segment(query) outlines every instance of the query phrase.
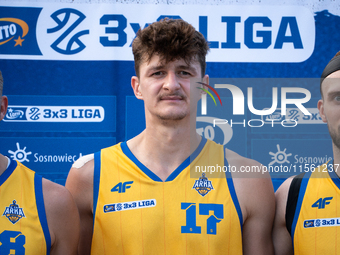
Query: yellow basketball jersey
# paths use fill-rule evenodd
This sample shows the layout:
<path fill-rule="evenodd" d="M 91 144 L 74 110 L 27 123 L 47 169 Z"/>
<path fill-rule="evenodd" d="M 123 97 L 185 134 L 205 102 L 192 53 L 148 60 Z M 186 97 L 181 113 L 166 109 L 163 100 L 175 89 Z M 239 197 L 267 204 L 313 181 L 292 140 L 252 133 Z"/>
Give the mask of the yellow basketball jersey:
<path fill-rule="evenodd" d="M 111 254 L 144 254 L 148 255 L 173 254 L 212 254 L 242 254 L 242 215 L 230 174 L 228 179 L 224 173 L 224 178 L 208 178 L 204 173 L 200 173 L 199 178 L 191 178 L 190 167 L 207 165 L 216 166 L 222 166 L 226 164 L 223 146 L 203 138 L 196 151 L 175 170 L 164 182 L 135 158 L 125 142 L 102 150 L 95 154 L 94 195 L 94 228 L 92 244 L 92 254 L 106 255 Z"/>
<path fill-rule="evenodd" d="M 45 211 L 42 190 L 42 177 L 40 176 L 17 161 L 11 160 L 10 165 L 0 177 L 0 254 L 40 255 L 49 254 L 51 243 L 50 234 L 48 228 Z"/>
<path fill-rule="evenodd" d="M 340 180 L 332 168 L 327 169 L 327 164 L 323 164 L 312 173 L 306 173 L 302 180 L 292 227 L 292 238 L 294 250 L 294 254 L 328 254 L 326 255 L 340 254 Z"/>

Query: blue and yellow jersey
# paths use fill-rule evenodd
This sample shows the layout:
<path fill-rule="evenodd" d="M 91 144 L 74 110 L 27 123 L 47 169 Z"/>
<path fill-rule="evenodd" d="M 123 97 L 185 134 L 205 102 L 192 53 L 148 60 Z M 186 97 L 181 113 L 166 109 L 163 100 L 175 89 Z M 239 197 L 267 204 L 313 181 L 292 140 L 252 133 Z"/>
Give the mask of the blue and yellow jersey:
<path fill-rule="evenodd" d="M 158 254 L 212 254 L 242 254 L 242 215 L 231 177 L 229 173 L 222 178 L 211 178 L 203 172 L 193 179 L 190 173 L 190 167 L 200 166 L 222 166 L 226 164 L 223 146 L 202 138 L 201 143 L 193 154 L 186 160 L 164 181 L 143 165 L 131 152 L 125 142 L 102 150 L 94 155 L 94 227 L 92 243 L 92 254 Z"/>
<path fill-rule="evenodd" d="M 293 243 L 294 254 L 328 254 L 326 255 L 340 254 L 340 180 L 332 168 L 327 169 L 327 163 L 319 167 L 312 173 L 306 173 L 302 180 L 293 221 L 291 234 Z"/>
<path fill-rule="evenodd" d="M 42 189 L 42 177 L 37 174 L 20 163 L 16 161 L 12 160 L 7 168 L 0 177 L 0 254 L 9 254 L 38 255 L 49 254 L 51 243 L 50 234 L 48 228 L 44 205 Z"/>

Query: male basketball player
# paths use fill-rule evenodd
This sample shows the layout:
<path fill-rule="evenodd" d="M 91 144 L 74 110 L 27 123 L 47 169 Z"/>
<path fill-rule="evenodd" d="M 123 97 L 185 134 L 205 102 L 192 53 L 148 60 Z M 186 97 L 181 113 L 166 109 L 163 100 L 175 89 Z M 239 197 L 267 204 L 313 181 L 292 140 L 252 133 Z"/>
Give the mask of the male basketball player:
<path fill-rule="evenodd" d="M 208 45 L 204 37 L 184 20 L 164 20 L 154 23 L 139 31 L 132 47 L 134 53 L 136 76 L 132 77 L 131 82 L 135 96 L 144 101 L 145 107 L 146 129 L 140 134 L 132 139 L 79 159 L 72 167 L 65 185 L 73 195 L 80 211 L 81 225 L 80 254 L 209 254 L 213 255 L 218 254 L 273 254 L 271 234 L 272 222 L 274 218 L 275 200 L 272 184 L 270 178 L 241 178 L 250 176 L 242 175 L 237 178 L 227 178 L 225 173 L 219 178 L 212 178 L 209 174 L 202 173 L 192 179 L 189 167 L 208 165 L 228 166 L 228 164 L 238 167 L 255 165 L 260 166 L 258 162 L 244 158 L 220 145 L 199 136 L 196 132 L 196 109 L 201 93 L 197 86 L 190 86 L 190 80 L 195 79 L 208 85 L 208 77 L 205 73 L 205 59 L 208 49 Z"/>
<path fill-rule="evenodd" d="M 340 192 L 339 166 L 340 162 L 340 66 L 340 52 L 338 52 L 325 68 L 322 74 L 320 87 L 322 99 L 318 103 L 319 112 L 323 122 L 327 123 L 330 135 L 332 139 L 333 155 L 334 160 L 320 166 L 313 171 L 307 172 L 294 177 L 288 178 L 279 188 L 276 192 L 276 198 L 277 204 L 273 235 L 275 250 L 275 254 L 281 255 L 292 254 L 325 254 L 329 255 L 334 254 L 340 254 L 340 206 L 339 204 Z"/>
<path fill-rule="evenodd" d="M 20 163 L 5 156 L 0 153 L 0 254 L 43 255 L 49 254 L 62 255 L 68 255 L 77 254 L 77 248 L 79 237 L 79 216 L 77 208 L 71 195 L 65 188 L 41 177 Z M 6 96 L 2 96 L 3 86 L 3 79 L 0 71 L 0 101 L 1 105 L 0 116 L 0 121 L 4 118 L 7 110 L 8 100 Z"/>

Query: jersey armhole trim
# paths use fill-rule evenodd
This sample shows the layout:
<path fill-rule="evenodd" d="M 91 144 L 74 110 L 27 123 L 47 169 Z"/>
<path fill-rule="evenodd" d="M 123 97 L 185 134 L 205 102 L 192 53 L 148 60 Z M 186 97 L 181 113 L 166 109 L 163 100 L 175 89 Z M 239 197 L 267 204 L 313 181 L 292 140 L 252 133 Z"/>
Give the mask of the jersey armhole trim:
<path fill-rule="evenodd" d="M 10 164 L 6 170 L 0 175 L 0 186 L 6 181 L 16 168 L 18 163 L 17 162 L 16 160 L 10 160 Z"/>
<path fill-rule="evenodd" d="M 334 165 L 332 171 L 327 167 L 328 169 L 328 173 L 330 177 L 333 182 L 337 187 L 339 190 L 340 188 L 340 179 L 338 175 L 336 173 L 334 169 Z"/>
<path fill-rule="evenodd" d="M 294 250 L 294 237 L 296 226 L 299 216 L 300 213 L 303 200 L 306 190 L 310 175 L 311 175 L 311 172 L 307 172 L 309 173 L 305 173 L 301 181 L 301 185 L 299 190 L 299 194 L 295 211 L 291 231 L 291 235 L 293 248 Z"/>
<path fill-rule="evenodd" d="M 241 209 L 237 196 L 234 185 L 232 177 L 230 171 L 226 171 L 226 177 L 227 183 L 231 197 L 237 212 L 240 224 L 241 232 L 242 234 L 243 232 L 243 218 Z M 224 158 L 224 165 L 227 166 L 229 165 L 228 162 L 226 158 Z"/>
<path fill-rule="evenodd" d="M 295 212 L 298 200 L 299 192 L 302 180 L 304 173 L 303 173 L 294 177 L 290 185 L 288 195 L 285 215 L 286 227 L 290 235 L 291 235 L 291 230 Z"/>
<path fill-rule="evenodd" d="M 43 195 L 42 182 L 42 176 L 39 175 L 35 173 L 34 176 L 34 180 L 35 192 L 37 209 L 39 218 L 43 232 L 45 237 L 46 245 L 46 254 L 48 255 L 50 254 L 51 244 L 51 239 L 47 220 L 45 207 Z"/>
<path fill-rule="evenodd" d="M 101 158 L 101 151 L 94 153 L 94 167 L 93 186 L 93 225 L 94 227 L 95 217 L 99 193 L 100 179 Z"/>

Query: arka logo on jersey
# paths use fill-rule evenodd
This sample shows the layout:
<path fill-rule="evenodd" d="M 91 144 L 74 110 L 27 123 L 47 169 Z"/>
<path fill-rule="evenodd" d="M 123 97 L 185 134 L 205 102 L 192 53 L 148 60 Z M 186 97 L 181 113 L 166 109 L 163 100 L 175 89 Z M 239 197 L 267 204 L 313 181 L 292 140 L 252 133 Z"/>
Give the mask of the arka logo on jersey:
<path fill-rule="evenodd" d="M 22 208 L 21 209 L 14 199 L 13 202 L 9 207 L 6 207 L 5 212 L 4 210 L 3 216 L 6 216 L 12 224 L 14 224 L 20 220 L 21 218 L 25 217 L 25 215 Z"/>
<path fill-rule="evenodd" d="M 203 197 L 209 193 L 210 191 L 214 189 L 211 181 L 209 181 L 207 177 L 206 178 L 205 173 L 202 173 L 202 175 L 199 179 L 195 181 L 193 188 L 194 189 Z"/>

